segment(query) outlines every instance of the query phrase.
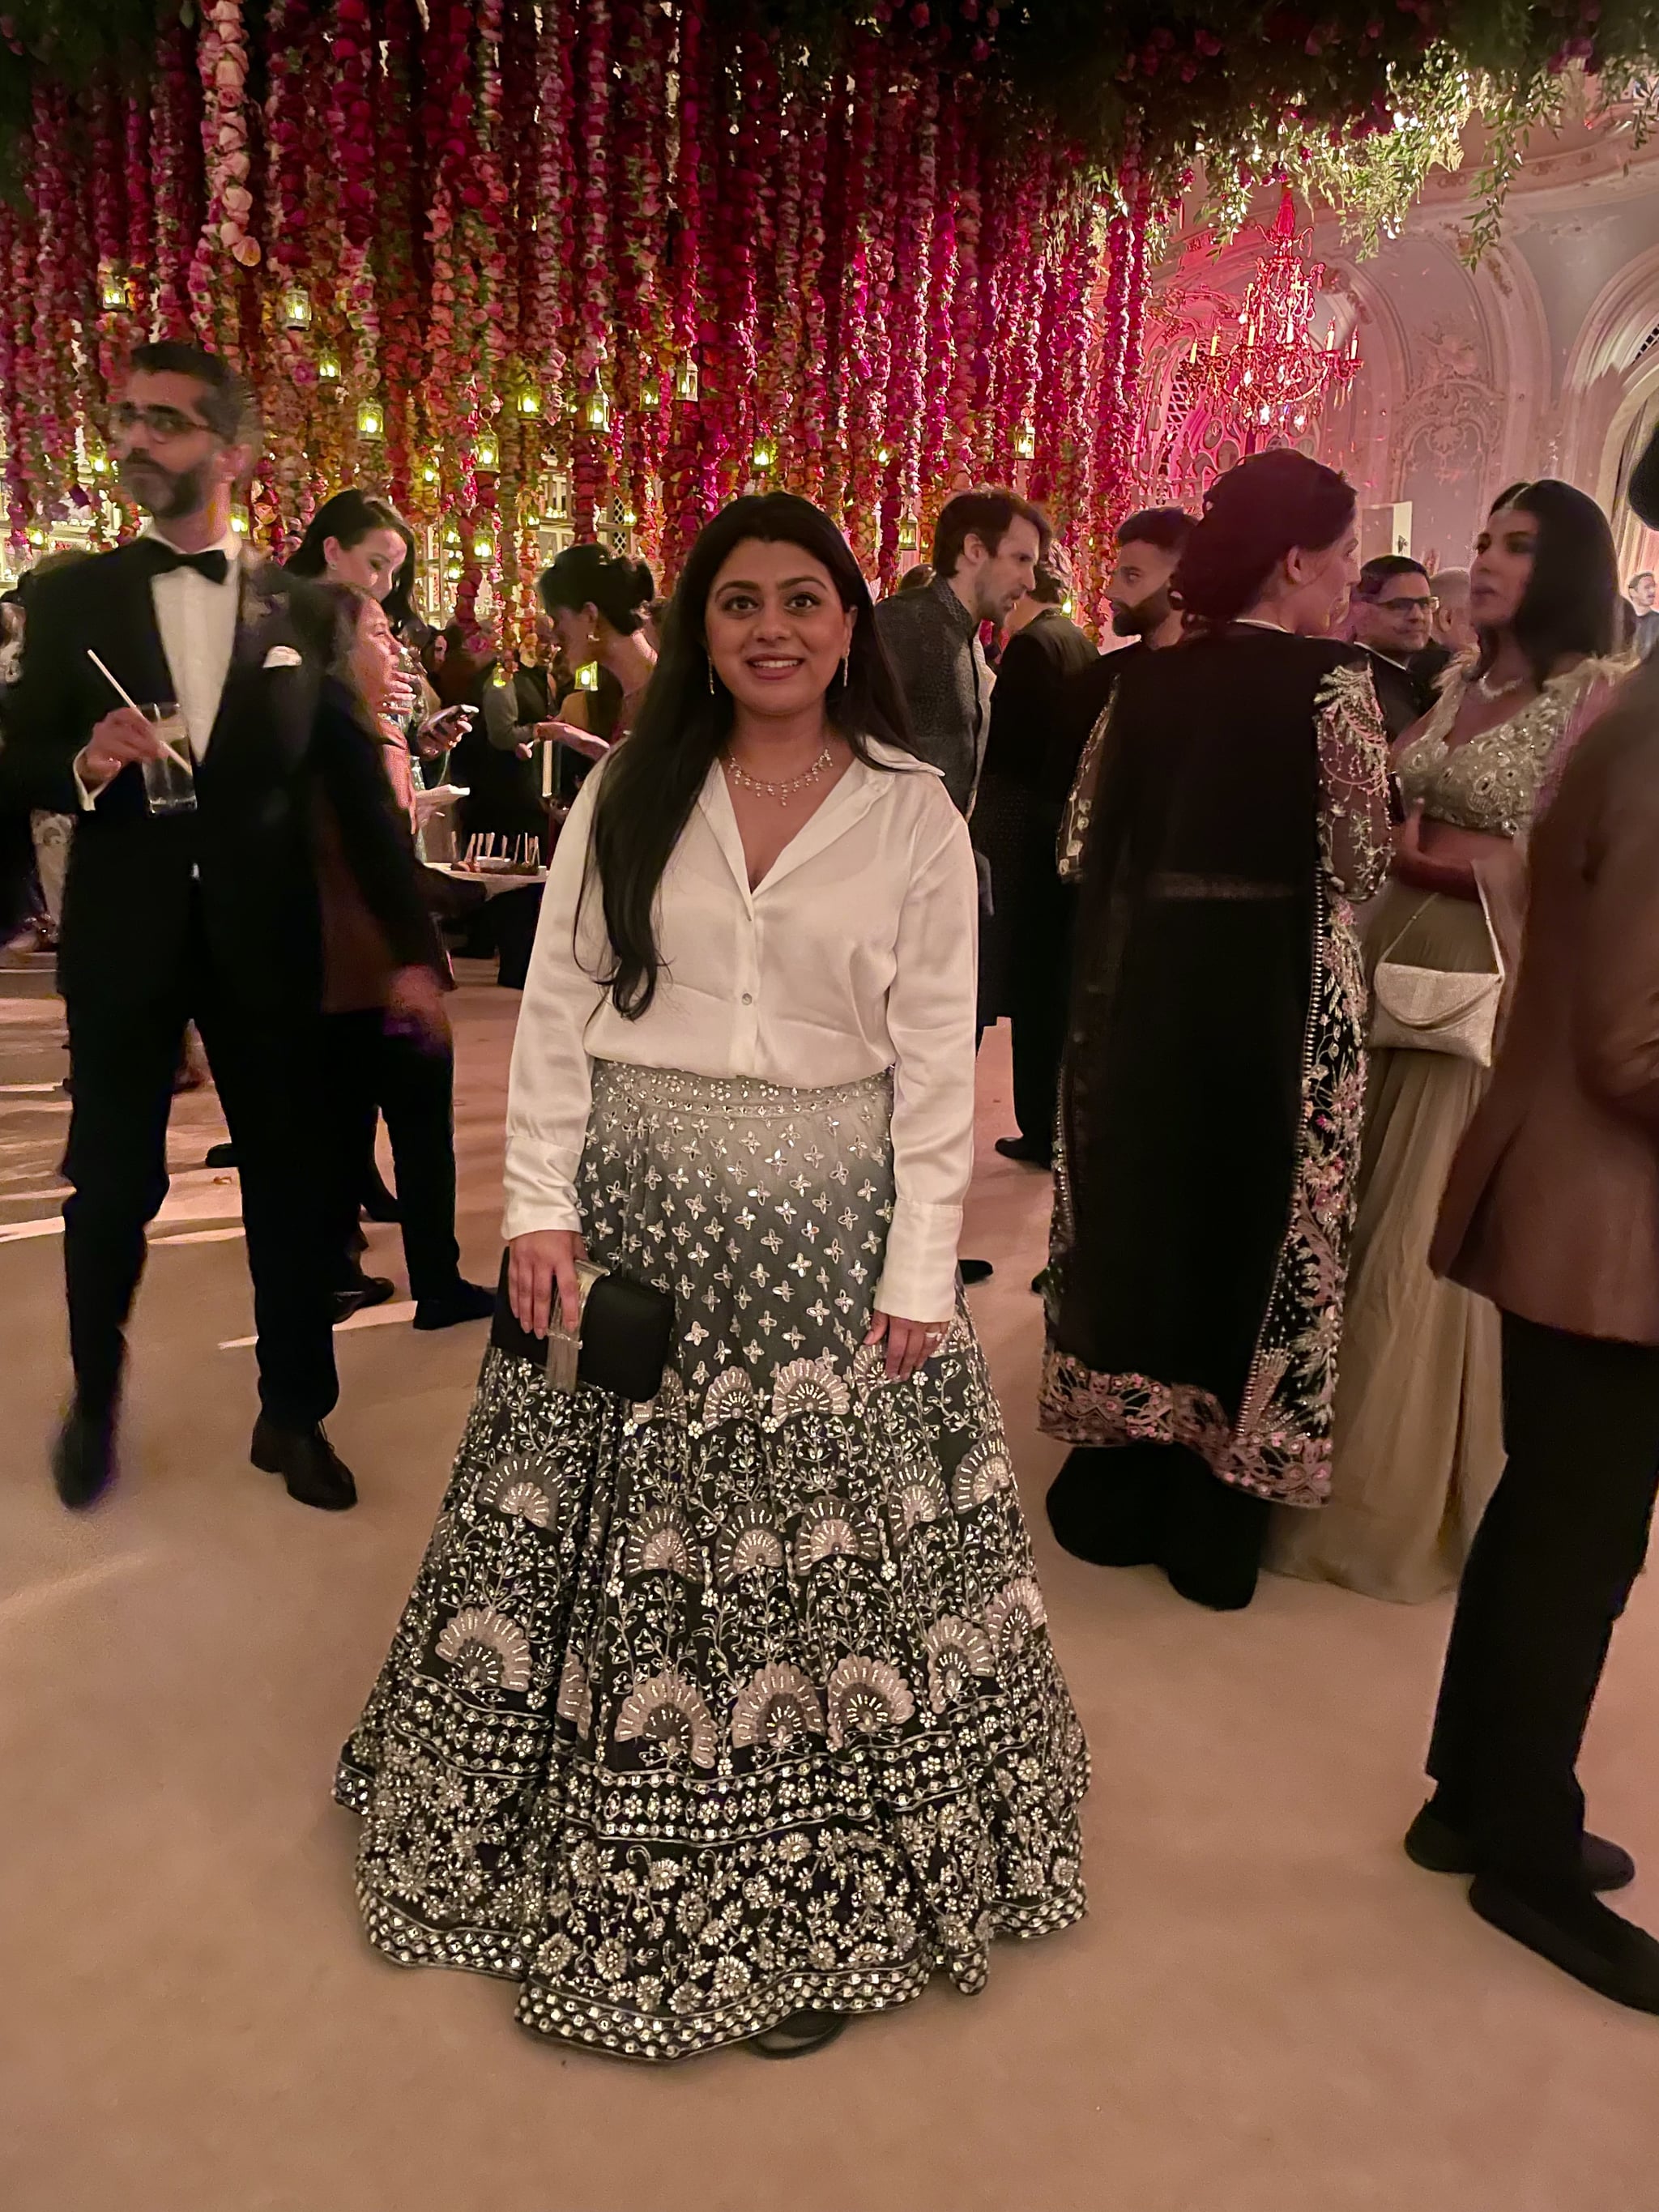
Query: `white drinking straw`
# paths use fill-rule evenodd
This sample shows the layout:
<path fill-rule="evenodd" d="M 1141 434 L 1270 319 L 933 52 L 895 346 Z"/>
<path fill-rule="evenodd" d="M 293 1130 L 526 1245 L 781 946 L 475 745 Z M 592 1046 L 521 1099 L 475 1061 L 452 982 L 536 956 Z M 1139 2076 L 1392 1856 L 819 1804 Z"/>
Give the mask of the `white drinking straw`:
<path fill-rule="evenodd" d="M 143 712 L 93 648 L 88 647 L 87 655 L 127 707 L 142 716 Z M 165 753 L 182 767 L 190 766 L 187 757 L 176 744 L 169 744 L 163 738 L 161 741 Z"/>

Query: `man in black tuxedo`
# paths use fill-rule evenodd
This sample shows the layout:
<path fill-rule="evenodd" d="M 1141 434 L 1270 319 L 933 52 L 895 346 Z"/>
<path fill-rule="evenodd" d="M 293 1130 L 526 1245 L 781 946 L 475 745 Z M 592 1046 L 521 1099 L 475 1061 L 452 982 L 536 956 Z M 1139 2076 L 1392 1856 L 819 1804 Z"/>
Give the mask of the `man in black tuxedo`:
<path fill-rule="evenodd" d="M 250 393 L 225 362 L 188 344 L 140 347 L 110 425 L 124 488 L 154 519 L 139 540 L 42 580 L 31 605 L 21 678 L 5 701 L 5 776 L 33 805 L 76 814 L 58 966 L 70 1027 L 73 1110 L 66 1159 L 65 1259 L 75 1397 L 53 1450 L 53 1475 L 66 1505 L 88 1504 L 109 1482 L 125 1357 L 125 1325 L 144 1263 L 146 1228 L 166 1196 L 165 1135 L 185 1027 L 193 1018 L 202 1036 L 237 1151 L 258 1332 L 261 1409 L 251 1455 L 303 1503 L 336 1510 L 355 1503 L 355 1484 L 320 1426 L 336 1401 L 325 1146 L 313 1138 L 321 950 L 310 819 L 318 781 L 335 808 L 357 878 L 402 967 L 405 1019 L 435 1021 L 436 980 L 421 968 L 429 928 L 390 806 L 362 768 L 368 751 L 294 624 L 297 585 L 246 549 L 231 526 L 232 495 L 253 461 L 258 433 Z M 119 702 L 93 653 L 139 705 L 176 702 L 194 762 L 194 807 L 153 812 L 143 771 L 164 750 L 152 724 Z"/>

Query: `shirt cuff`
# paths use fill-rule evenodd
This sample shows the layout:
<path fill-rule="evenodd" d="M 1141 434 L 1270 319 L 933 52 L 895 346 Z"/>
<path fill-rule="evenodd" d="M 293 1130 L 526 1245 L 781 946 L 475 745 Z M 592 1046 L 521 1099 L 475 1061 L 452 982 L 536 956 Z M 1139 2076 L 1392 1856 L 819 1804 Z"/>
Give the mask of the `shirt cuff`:
<path fill-rule="evenodd" d="M 85 753 L 76 755 L 71 767 L 71 773 L 81 811 L 92 811 L 95 806 L 98 799 L 112 778 L 106 780 L 94 787 L 88 787 L 82 777 L 81 763 Z"/>
<path fill-rule="evenodd" d="M 538 1194 L 520 1195 L 509 1194 L 505 1206 L 502 1226 L 503 1242 L 510 1243 L 527 1234 L 552 1231 L 583 1233 L 581 1215 L 574 1194 L 567 1200 L 556 1194 Z"/>
<path fill-rule="evenodd" d="M 898 1200 L 888 1237 L 883 1273 L 872 1300 L 877 1311 L 924 1324 L 949 1322 L 956 1308 L 956 1276 L 963 1213 L 962 1207 Z"/>

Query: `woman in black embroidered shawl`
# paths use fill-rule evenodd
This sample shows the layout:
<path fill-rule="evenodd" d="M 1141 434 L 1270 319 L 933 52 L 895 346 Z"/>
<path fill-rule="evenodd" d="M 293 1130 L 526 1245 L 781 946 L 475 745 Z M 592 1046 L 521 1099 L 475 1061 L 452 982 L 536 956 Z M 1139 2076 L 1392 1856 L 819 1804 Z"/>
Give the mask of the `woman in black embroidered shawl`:
<path fill-rule="evenodd" d="M 1176 580 L 1190 635 L 1133 671 L 1117 686 L 1084 848 L 1077 963 L 1062 1097 L 1041 1425 L 1075 1445 L 1049 1493 L 1049 1518 L 1064 1547 L 1100 1565 L 1161 1564 L 1181 1595 L 1219 1610 L 1243 1607 L 1253 1596 L 1270 1501 L 1318 1505 L 1328 1480 L 1328 1431 L 1363 1084 L 1363 994 L 1349 905 L 1376 890 L 1389 857 L 1385 732 L 1361 655 L 1327 638 L 1356 576 L 1355 494 L 1337 474 L 1291 451 L 1251 458 L 1214 485 Z"/>

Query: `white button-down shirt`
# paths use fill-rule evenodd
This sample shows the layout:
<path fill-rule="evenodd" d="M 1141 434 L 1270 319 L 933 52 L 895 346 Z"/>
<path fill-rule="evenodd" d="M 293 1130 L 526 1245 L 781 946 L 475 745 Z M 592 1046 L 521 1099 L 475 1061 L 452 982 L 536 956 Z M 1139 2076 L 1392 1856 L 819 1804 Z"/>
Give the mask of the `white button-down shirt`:
<path fill-rule="evenodd" d="M 155 576 L 151 581 L 152 599 L 161 648 L 195 758 L 199 763 L 209 747 L 234 648 L 239 608 L 241 538 L 233 528 L 210 550 L 223 551 L 228 563 L 225 580 L 216 585 L 194 570 L 181 568 Z M 90 789 L 82 780 L 77 761 L 75 779 L 83 810 L 94 806 L 109 781 Z M 165 532 L 152 521 L 141 534 L 172 544 Z"/>
<path fill-rule="evenodd" d="M 663 971 L 653 1006 L 638 1020 L 623 1019 L 598 981 L 610 962 L 597 884 L 582 897 L 599 770 L 588 777 L 562 834 L 549 874 L 515 1037 L 508 1095 L 505 1236 L 582 1226 L 575 1183 L 591 1108 L 592 1059 L 805 1088 L 841 1085 L 894 1069 L 895 1209 L 876 1308 L 913 1321 L 938 1322 L 951 1314 L 962 1206 L 972 1171 L 978 907 L 975 868 L 966 829 L 937 771 L 896 751 L 881 751 L 890 770 L 854 763 L 752 891 L 723 769 L 715 763 L 665 872 L 656 915 Z"/>
<path fill-rule="evenodd" d="M 224 582 L 216 585 L 191 569 L 179 568 L 152 578 L 151 589 L 160 639 L 196 760 L 202 760 L 211 738 L 234 647 L 238 611 L 241 539 L 233 529 L 215 547 L 199 550 L 223 551 L 229 564 Z M 143 534 L 171 544 L 164 531 L 152 522 Z"/>

